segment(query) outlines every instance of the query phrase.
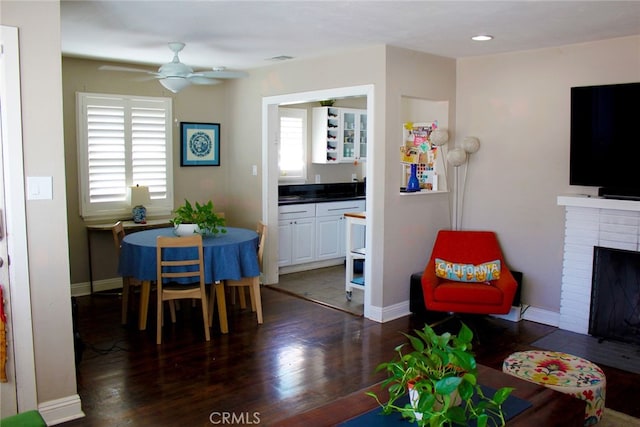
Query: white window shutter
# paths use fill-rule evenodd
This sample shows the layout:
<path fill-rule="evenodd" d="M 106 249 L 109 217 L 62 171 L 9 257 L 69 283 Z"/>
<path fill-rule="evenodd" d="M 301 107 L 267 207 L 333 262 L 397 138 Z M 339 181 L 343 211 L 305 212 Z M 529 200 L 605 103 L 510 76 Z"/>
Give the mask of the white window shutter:
<path fill-rule="evenodd" d="M 89 195 L 89 203 L 114 202 L 126 200 L 126 176 L 125 153 L 125 114 L 124 107 L 120 106 L 109 107 L 102 105 L 89 104 L 86 108 L 87 149 Z"/>
<path fill-rule="evenodd" d="M 306 110 L 299 109 L 279 108 L 280 122 L 279 167 L 279 181 L 304 182 L 307 176 L 306 167 L 307 160 L 306 156 L 307 150 L 307 114 Z"/>
<path fill-rule="evenodd" d="M 173 209 L 172 156 L 172 120 L 171 99 L 78 93 L 77 98 L 79 188 L 81 197 L 80 214 L 84 219 L 113 218 L 127 218 L 130 214 L 129 187 L 137 185 L 149 186 L 151 201 L 147 206 L 148 214 L 168 214 Z"/>

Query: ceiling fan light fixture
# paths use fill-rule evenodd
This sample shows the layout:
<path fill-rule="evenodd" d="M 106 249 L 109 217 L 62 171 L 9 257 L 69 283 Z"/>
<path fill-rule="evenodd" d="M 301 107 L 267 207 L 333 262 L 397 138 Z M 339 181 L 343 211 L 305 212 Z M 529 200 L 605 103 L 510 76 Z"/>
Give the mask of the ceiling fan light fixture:
<path fill-rule="evenodd" d="M 177 93 L 191 84 L 189 80 L 183 77 L 167 77 L 159 79 L 160 84 L 167 89 L 173 93 Z"/>

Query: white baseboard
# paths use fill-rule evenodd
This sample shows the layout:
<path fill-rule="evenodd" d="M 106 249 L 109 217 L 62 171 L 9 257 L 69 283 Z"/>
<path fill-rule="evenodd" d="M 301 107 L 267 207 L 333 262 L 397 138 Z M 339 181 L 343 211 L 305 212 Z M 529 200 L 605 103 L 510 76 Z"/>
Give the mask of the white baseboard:
<path fill-rule="evenodd" d="M 534 322 L 557 327 L 559 326 L 560 313 L 544 309 L 534 307 L 530 306 L 526 306 L 523 310 L 523 314 L 522 315 L 525 320 L 533 321 Z"/>
<path fill-rule="evenodd" d="M 53 400 L 41 403 L 38 406 L 38 410 L 48 426 L 52 426 L 76 419 L 84 417 L 85 415 L 81 408 L 81 403 L 79 395 L 75 394 L 67 397 Z"/>
<path fill-rule="evenodd" d="M 94 292 L 104 291 L 122 288 L 122 278 L 116 277 L 117 278 L 112 278 L 95 281 L 93 283 Z M 83 282 L 81 283 L 76 283 L 71 285 L 71 296 L 82 296 L 91 294 L 91 287 L 89 282 Z"/>
<path fill-rule="evenodd" d="M 519 322 L 521 320 L 526 320 L 557 327 L 559 323 L 559 313 L 526 305 L 515 307 L 513 307 L 508 314 L 502 315 L 491 315 L 494 317 L 515 322 Z"/>
<path fill-rule="evenodd" d="M 506 314 L 502 315 L 498 315 L 496 314 L 490 316 L 494 317 L 514 322 L 518 322 L 522 320 L 521 311 L 522 310 L 521 306 L 512 306 L 510 312 Z"/>
<path fill-rule="evenodd" d="M 377 322 L 382 323 L 394 320 L 411 314 L 409 307 L 409 301 L 404 301 L 400 303 L 385 307 L 381 307 L 371 306 L 370 310 L 365 310 L 365 317 L 369 319 Z"/>

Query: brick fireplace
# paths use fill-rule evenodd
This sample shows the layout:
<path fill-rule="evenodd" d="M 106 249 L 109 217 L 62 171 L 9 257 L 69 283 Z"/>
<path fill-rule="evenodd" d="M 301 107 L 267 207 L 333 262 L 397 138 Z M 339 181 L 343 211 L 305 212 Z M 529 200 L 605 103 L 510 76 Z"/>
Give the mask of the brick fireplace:
<path fill-rule="evenodd" d="M 565 206 L 566 211 L 563 265 L 559 328 L 588 335 L 591 297 L 594 246 L 640 252 L 640 201 L 606 199 L 583 196 L 559 196 L 558 205 Z"/>

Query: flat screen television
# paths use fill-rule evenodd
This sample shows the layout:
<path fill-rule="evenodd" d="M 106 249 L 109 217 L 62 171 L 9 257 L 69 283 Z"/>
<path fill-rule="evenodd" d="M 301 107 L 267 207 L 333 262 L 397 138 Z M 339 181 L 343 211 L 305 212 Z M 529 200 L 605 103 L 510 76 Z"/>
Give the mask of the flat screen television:
<path fill-rule="evenodd" d="M 599 187 L 599 195 L 604 197 L 627 198 L 633 199 L 640 198 L 640 82 L 631 83 L 577 87 L 571 87 L 570 162 L 570 185 L 592 186 Z"/>

